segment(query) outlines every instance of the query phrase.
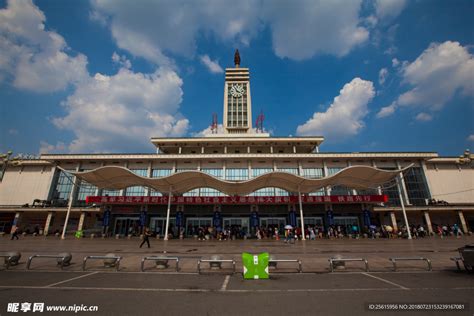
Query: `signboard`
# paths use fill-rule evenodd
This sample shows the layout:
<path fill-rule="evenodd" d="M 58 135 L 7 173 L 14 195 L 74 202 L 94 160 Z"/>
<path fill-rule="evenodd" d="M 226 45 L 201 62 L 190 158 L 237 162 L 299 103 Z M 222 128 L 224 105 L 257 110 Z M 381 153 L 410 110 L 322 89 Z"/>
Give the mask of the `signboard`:
<path fill-rule="evenodd" d="M 289 223 L 291 226 L 296 227 L 297 225 L 296 217 L 296 213 L 294 209 L 293 209 L 289 211 Z"/>
<path fill-rule="evenodd" d="M 371 225 L 370 215 L 370 211 L 366 209 L 364 209 L 363 212 L 364 225 L 368 227 L 372 226 Z"/>
<path fill-rule="evenodd" d="M 334 224 L 334 215 L 332 210 L 330 209 L 328 209 L 327 212 L 328 225 L 331 226 L 335 225 Z"/>
<path fill-rule="evenodd" d="M 219 211 L 215 211 L 213 215 L 213 226 L 217 228 L 223 227 L 222 226 L 222 216 L 220 212 Z"/>
<path fill-rule="evenodd" d="M 140 217 L 139 219 L 141 228 L 142 227 L 144 227 L 146 223 L 146 219 L 147 213 L 145 209 L 143 209 L 140 213 Z"/>
<path fill-rule="evenodd" d="M 177 227 L 183 227 L 184 225 L 184 215 L 182 211 L 178 211 L 176 214 L 176 223 L 175 223 Z"/>
<path fill-rule="evenodd" d="M 105 227 L 109 226 L 110 218 L 111 211 L 108 209 L 104 211 L 103 223 L 103 227 Z"/>
<path fill-rule="evenodd" d="M 196 204 L 204 205 L 219 204 L 223 205 L 242 204 L 281 204 L 298 203 L 298 196 L 226 196 L 204 197 L 194 196 L 190 197 L 174 196 L 170 198 L 172 204 Z M 301 197 L 302 203 L 309 204 L 338 203 L 342 204 L 359 203 L 382 203 L 388 201 L 388 195 L 344 195 L 322 196 L 307 196 L 305 195 Z M 107 204 L 131 205 L 154 204 L 164 205 L 168 204 L 168 196 L 87 196 L 86 203 Z"/>
<path fill-rule="evenodd" d="M 253 227 L 257 227 L 259 224 L 259 219 L 258 212 L 254 211 L 252 211 L 250 215 L 250 226 Z"/>

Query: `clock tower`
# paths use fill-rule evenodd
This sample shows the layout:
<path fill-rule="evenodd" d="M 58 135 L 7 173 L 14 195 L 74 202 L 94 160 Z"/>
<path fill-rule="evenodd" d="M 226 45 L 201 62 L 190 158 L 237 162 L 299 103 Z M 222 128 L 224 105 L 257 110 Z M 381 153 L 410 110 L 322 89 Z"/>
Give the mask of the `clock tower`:
<path fill-rule="evenodd" d="M 249 69 L 240 67 L 240 55 L 237 49 L 234 56 L 235 68 L 226 68 L 225 76 L 224 97 L 224 118 L 223 120 L 224 130 L 226 134 L 248 134 L 252 133 L 251 95 L 250 94 Z"/>

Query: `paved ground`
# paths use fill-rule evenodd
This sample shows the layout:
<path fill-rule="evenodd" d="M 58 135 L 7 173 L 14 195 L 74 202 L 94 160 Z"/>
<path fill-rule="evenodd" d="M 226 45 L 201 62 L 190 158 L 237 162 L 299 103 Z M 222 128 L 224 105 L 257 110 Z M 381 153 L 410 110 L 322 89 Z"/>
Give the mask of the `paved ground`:
<path fill-rule="evenodd" d="M 152 240 L 152 249 L 138 249 L 139 239 L 129 240 L 75 239 L 61 240 L 54 238 L 26 237 L 18 241 L 11 241 L 6 238 L 0 238 L 0 251 L 18 250 L 22 252 L 21 264 L 6 271 L 0 271 L 0 315 L 15 315 L 7 312 L 8 303 L 42 302 L 46 305 L 98 305 L 99 312 L 83 312 L 78 314 L 115 315 L 297 315 L 391 315 L 410 314 L 443 315 L 474 315 L 474 275 L 456 271 L 454 263 L 448 259 L 456 254 L 456 249 L 465 244 L 474 242 L 473 237 L 439 239 L 435 238 L 412 240 L 323 240 L 298 242 L 294 245 L 287 245 L 280 241 L 238 241 L 220 242 L 216 241 L 200 242 L 192 240 L 174 240 L 168 241 Z M 196 274 L 196 262 L 198 258 L 207 258 L 214 254 L 221 254 L 224 258 L 237 260 L 237 268 L 241 271 L 240 254 L 244 251 L 255 253 L 267 251 L 280 258 L 299 257 L 303 262 L 304 273 L 279 273 L 296 271 L 292 264 L 272 272 L 270 280 L 243 280 L 241 274 L 228 275 L 229 269 L 214 273 Z M 412 303 L 467 303 L 465 311 L 387 312 L 369 310 L 368 304 L 381 308 L 394 308 L 395 305 L 375 305 L 381 303 L 400 303 L 399 308 L 410 308 Z M 150 263 L 147 267 L 147 272 L 138 272 L 142 256 L 164 252 L 181 257 L 181 271 L 177 273 L 171 268 L 165 271 L 158 270 Z M 120 272 L 103 268 L 100 261 L 91 263 L 84 273 L 81 268 L 82 259 L 85 255 L 106 253 L 113 252 L 124 257 Z M 329 273 L 327 259 L 336 253 L 349 257 L 368 257 L 371 271 L 367 274 L 358 263 L 348 264 L 345 272 Z M 62 271 L 56 266 L 53 259 L 34 259 L 31 270 L 26 271 L 26 261 L 28 256 L 34 253 L 57 253 L 68 250 L 73 254 L 73 264 Z M 425 265 L 421 263 L 400 263 L 400 272 L 391 272 L 391 265 L 387 258 L 394 256 L 410 256 L 421 255 L 432 259 L 434 272 L 424 271 Z M 69 315 L 75 312 L 50 312 L 51 315 Z"/>

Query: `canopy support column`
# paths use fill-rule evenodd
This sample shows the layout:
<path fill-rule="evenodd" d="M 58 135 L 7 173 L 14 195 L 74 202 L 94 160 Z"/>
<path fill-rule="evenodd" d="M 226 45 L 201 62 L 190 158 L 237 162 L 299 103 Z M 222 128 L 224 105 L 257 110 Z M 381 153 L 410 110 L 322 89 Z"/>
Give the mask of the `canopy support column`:
<path fill-rule="evenodd" d="M 408 221 L 406 213 L 405 205 L 403 199 L 401 192 L 402 188 L 401 187 L 399 178 L 397 176 L 396 180 L 398 189 L 399 197 L 403 214 L 406 228 L 407 230 L 408 235 L 408 239 L 412 239 L 411 230 Z"/>
<path fill-rule="evenodd" d="M 170 219 L 170 210 L 171 206 L 172 190 L 170 186 L 169 193 L 168 201 L 167 212 L 166 220 L 165 233 L 164 240 L 168 240 L 169 221 Z"/>
<path fill-rule="evenodd" d="M 304 222 L 303 211 L 302 204 L 302 200 L 300 190 L 298 190 L 299 205 L 300 211 L 301 231 L 302 229 L 302 240 L 306 240 L 305 235 Z"/>

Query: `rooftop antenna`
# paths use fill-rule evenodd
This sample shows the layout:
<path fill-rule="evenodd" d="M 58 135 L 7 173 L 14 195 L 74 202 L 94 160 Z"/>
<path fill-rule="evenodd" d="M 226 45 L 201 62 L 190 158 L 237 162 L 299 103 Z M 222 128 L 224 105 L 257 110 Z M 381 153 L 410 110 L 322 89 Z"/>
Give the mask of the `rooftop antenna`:
<path fill-rule="evenodd" d="M 263 127 L 264 115 L 262 110 L 261 113 L 257 116 L 256 123 L 256 132 L 259 133 L 263 133 Z"/>
<path fill-rule="evenodd" d="M 211 129 L 211 133 L 213 134 L 217 134 L 218 132 L 218 127 L 217 114 L 215 113 L 213 113 L 212 118 Z"/>

